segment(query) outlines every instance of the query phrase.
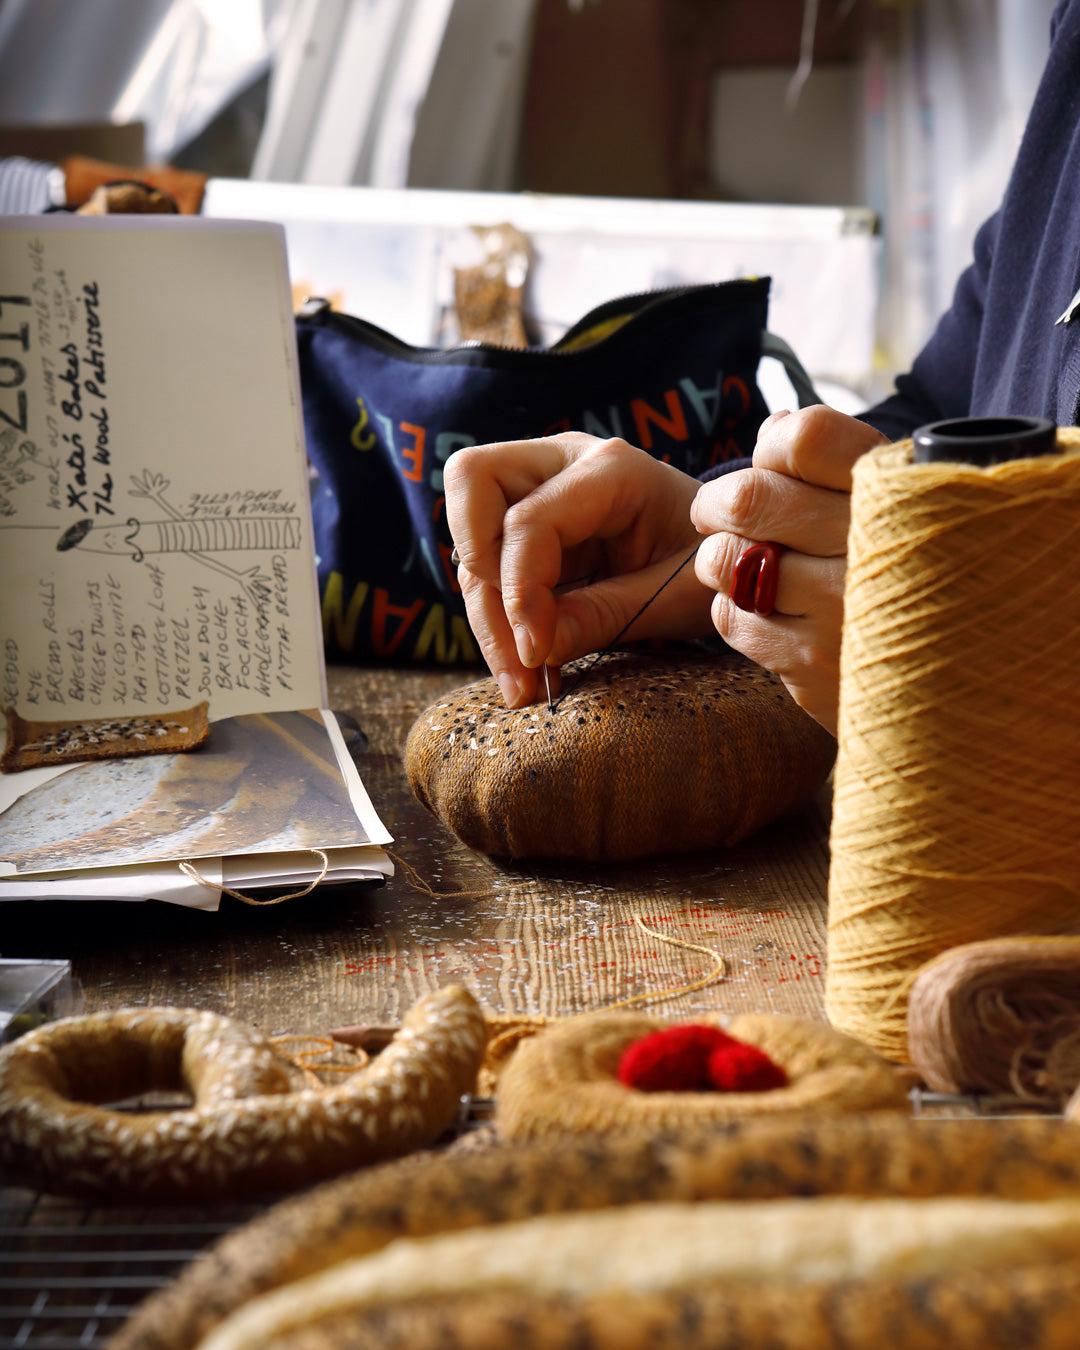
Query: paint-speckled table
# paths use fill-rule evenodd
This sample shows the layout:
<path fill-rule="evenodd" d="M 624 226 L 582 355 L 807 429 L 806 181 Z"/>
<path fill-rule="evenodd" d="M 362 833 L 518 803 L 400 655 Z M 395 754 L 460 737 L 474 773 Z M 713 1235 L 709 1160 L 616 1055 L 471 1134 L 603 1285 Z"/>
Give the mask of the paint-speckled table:
<path fill-rule="evenodd" d="M 332 707 L 353 714 L 370 739 L 360 766 L 370 794 L 395 841 L 393 848 L 437 895 L 416 888 L 403 868 L 384 886 L 326 888 L 273 907 L 251 908 L 227 897 L 216 914 L 157 904 L 10 904 L 0 907 L 0 951 L 5 956 L 69 957 L 90 1011 L 128 1004 L 165 1003 L 204 1007 L 237 1017 L 270 1033 L 317 1033 L 348 1022 L 392 1023 L 423 992 L 453 980 L 463 981 L 495 1012 L 571 1013 L 693 983 L 717 970 L 711 952 L 725 957 L 726 979 L 654 1006 L 684 1016 L 707 1009 L 790 1011 L 822 1017 L 827 859 L 825 800 L 733 850 L 616 866 L 499 866 L 463 847 L 415 801 L 402 770 L 401 752 L 409 727 L 422 708 L 473 674 L 337 668 L 328 672 Z M 83 1205 L 23 1190 L 0 1189 L 0 1343 L 29 1350 L 65 1344 L 101 1350 L 146 1292 L 167 1282 L 198 1249 L 248 1216 L 251 1206 L 159 1211 Z M 477 1102 L 469 1120 L 484 1119 Z M 695 944 L 679 948 L 662 937 Z"/>
<path fill-rule="evenodd" d="M 827 862 L 827 793 L 817 804 L 730 850 L 615 866 L 497 865 L 463 847 L 415 801 L 401 768 L 401 750 L 411 722 L 430 701 L 475 673 L 337 667 L 329 670 L 330 705 L 357 718 L 370 741 L 360 767 L 372 799 L 396 841 L 392 847 L 437 895 L 425 893 L 401 867 L 384 887 L 325 888 L 294 902 L 257 910 L 226 899 L 217 913 L 193 912 L 162 904 L 6 905 L 0 913 L 0 954 L 71 958 L 89 1011 L 123 1004 L 166 1003 L 212 1008 L 272 1032 L 318 1032 L 346 1022 L 393 1022 L 422 992 L 459 979 L 495 1011 L 565 1014 L 694 983 L 716 969 L 706 950 L 726 958 L 726 979 L 656 1006 L 683 1015 L 709 1010 L 765 1010 L 822 1016 Z M 695 944 L 679 948 L 662 937 Z"/>

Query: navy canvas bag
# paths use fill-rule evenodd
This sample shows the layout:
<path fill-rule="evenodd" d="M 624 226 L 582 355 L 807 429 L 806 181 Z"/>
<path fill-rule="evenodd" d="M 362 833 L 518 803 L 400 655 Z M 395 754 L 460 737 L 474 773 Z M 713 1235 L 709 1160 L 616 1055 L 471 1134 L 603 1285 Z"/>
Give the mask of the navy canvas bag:
<path fill-rule="evenodd" d="M 550 348 L 509 349 L 469 342 L 449 349 L 416 348 L 357 318 L 335 312 L 323 301 L 310 301 L 296 318 L 304 421 L 312 478 L 312 508 L 326 654 L 330 662 L 454 665 L 480 662 L 450 559 L 453 544 L 445 520 L 442 474 L 446 459 L 461 446 L 575 430 L 623 438 L 692 475 L 731 458 L 750 454 L 767 409 L 756 380 L 766 334 L 769 279 L 753 279 L 626 297 L 594 309 Z"/>

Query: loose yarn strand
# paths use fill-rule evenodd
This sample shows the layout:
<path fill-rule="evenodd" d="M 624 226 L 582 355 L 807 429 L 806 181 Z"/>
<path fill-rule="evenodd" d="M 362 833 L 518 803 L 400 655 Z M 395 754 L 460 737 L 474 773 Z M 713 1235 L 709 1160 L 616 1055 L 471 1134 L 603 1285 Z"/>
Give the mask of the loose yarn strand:
<path fill-rule="evenodd" d="M 481 889 L 464 889 L 447 892 L 437 892 L 427 883 L 417 870 L 400 855 L 388 849 L 383 849 L 394 863 L 401 867 L 409 884 L 416 890 L 432 898 L 440 900 L 486 898 L 494 893 L 492 885 Z"/>
<path fill-rule="evenodd" d="M 687 994 L 723 981 L 728 976 L 728 963 L 724 955 L 702 945 L 675 938 L 647 926 L 638 914 L 634 914 L 633 918 L 636 925 L 647 935 L 674 946 L 702 953 L 714 962 L 715 970 L 698 980 L 669 989 L 638 994 L 605 1006 L 605 1011 L 667 1000 Z"/>
<path fill-rule="evenodd" d="M 696 547 L 679 564 L 676 568 L 657 589 L 640 607 L 630 619 L 603 648 L 591 655 L 581 666 L 577 673 L 580 677 L 606 653 L 614 647 L 648 608 L 655 602 L 662 593 L 676 578 L 693 559 L 697 553 Z M 558 698 L 553 701 L 550 711 L 555 712 L 569 691 L 564 689 Z"/>
<path fill-rule="evenodd" d="M 177 866 L 183 873 L 202 887 L 233 898 L 253 907 L 262 907 L 271 906 L 304 897 L 313 891 L 326 877 L 330 864 L 327 852 L 319 849 L 308 850 L 321 860 L 321 869 L 316 877 L 302 889 L 283 895 L 266 899 L 257 899 L 223 885 L 217 885 L 204 878 L 190 862 L 180 861 Z"/>

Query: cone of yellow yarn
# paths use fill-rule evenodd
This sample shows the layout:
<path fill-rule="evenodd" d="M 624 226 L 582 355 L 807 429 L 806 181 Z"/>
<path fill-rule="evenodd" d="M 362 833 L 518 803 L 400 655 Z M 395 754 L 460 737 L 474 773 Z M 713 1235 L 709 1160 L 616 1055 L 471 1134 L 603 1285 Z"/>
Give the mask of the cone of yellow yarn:
<path fill-rule="evenodd" d="M 1080 934 L 1080 430 L 1059 430 L 1058 454 L 982 467 L 911 461 L 911 441 L 879 448 L 855 466 L 841 664 L 841 688 L 831 852 L 826 1008 L 833 1025 L 893 1058 L 906 1059 L 907 995 L 918 968 L 950 947 L 995 936 Z"/>

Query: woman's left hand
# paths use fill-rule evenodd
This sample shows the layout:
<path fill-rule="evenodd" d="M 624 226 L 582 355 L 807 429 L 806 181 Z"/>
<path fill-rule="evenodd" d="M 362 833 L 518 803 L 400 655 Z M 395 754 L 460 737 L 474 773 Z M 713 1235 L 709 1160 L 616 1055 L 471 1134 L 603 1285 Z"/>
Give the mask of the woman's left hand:
<path fill-rule="evenodd" d="M 695 499 L 690 516 L 699 532 L 709 536 L 699 548 L 695 564 L 697 579 L 717 592 L 710 607 L 713 624 L 725 641 L 755 662 L 776 672 L 800 705 L 835 735 L 839 690 L 839 661 L 852 468 L 857 458 L 886 439 L 871 426 L 820 404 L 794 413 L 776 412 L 761 425 L 751 468 L 729 474 L 702 486 Z M 736 561 L 750 545 L 767 541 L 781 546 L 773 613 L 765 615 L 739 608 L 731 598 Z"/>

